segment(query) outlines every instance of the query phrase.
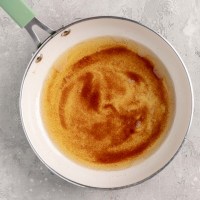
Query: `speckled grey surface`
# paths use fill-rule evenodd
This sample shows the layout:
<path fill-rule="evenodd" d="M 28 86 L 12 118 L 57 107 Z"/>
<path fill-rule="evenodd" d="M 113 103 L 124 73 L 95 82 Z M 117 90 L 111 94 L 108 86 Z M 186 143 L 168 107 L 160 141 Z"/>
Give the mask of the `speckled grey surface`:
<path fill-rule="evenodd" d="M 21 81 L 28 62 L 35 47 L 26 31 L 21 29 L 0 8 L 0 200 L 10 200 L 15 199 L 24 200 L 65 199 L 100 200 L 104 199 L 117 200 L 121 199 L 126 200 L 132 199 L 143 200 L 147 199 L 150 200 L 199 200 L 200 198 L 200 88 L 200 0 L 100 0 L 59 0 L 55 1 L 51 0 L 29 0 L 28 2 L 39 18 L 54 29 L 72 22 L 80 18 L 84 18 L 99 15 L 108 15 L 121 16 L 136 20 L 151 28 L 165 37 L 177 50 L 183 59 L 190 74 L 193 85 L 195 101 L 195 106 L 193 122 L 183 147 L 173 161 L 160 173 L 151 179 L 137 186 L 121 190 L 111 191 L 106 191 L 82 188 L 73 185 L 64 181 L 49 171 L 34 154 L 27 141 L 21 126 L 18 105 L 18 101 Z M 43 39 L 46 34 L 41 33 Z"/>

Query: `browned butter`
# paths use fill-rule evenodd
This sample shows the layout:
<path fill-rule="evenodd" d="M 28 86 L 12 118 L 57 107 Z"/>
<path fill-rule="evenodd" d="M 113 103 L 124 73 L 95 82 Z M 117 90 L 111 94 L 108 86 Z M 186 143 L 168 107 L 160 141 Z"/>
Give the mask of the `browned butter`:
<path fill-rule="evenodd" d="M 160 145 L 165 137 L 172 121 L 174 104 L 173 95 L 173 90 L 170 84 L 170 79 L 163 65 L 155 55 L 141 45 L 125 38 L 111 37 L 107 36 L 88 40 L 77 45 L 72 48 L 59 57 L 52 67 L 44 84 L 41 101 L 42 116 L 45 127 L 52 141 L 63 154 L 77 162 L 86 166 L 104 169 L 110 169 L 127 167 L 138 161 L 150 156 Z"/>

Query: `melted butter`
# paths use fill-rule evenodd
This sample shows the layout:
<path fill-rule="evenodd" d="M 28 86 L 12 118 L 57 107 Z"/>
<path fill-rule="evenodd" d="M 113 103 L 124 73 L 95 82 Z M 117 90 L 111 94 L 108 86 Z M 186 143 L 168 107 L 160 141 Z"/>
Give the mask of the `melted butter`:
<path fill-rule="evenodd" d="M 172 110 L 174 106 L 173 99 L 173 92 L 168 75 L 161 63 L 150 51 L 130 40 L 116 37 L 102 37 L 86 41 L 75 46 L 71 49 L 67 51 L 55 62 L 50 71 L 47 79 L 44 85 L 41 105 L 43 121 L 49 135 L 55 145 L 68 157 L 79 163 L 92 167 L 104 169 L 109 169 L 127 167 L 135 162 L 143 159 L 151 154 L 158 148 L 165 137 L 170 126 L 173 116 Z"/>

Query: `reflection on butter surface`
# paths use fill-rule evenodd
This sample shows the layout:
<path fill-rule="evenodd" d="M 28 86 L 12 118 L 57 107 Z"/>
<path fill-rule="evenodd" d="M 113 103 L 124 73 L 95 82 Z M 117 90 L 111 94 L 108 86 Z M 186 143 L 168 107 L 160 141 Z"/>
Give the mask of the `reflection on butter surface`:
<path fill-rule="evenodd" d="M 150 51 L 130 40 L 116 37 L 101 37 L 82 42 L 63 54 L 54 64 L 49 73 L 43 89 L 41 105 L 43 122 L 52 141 L 62 153 L 73 160 L 89 167 L 93 167 L 103 169 L 116 169 L 130 166 L 132 164 L 147 157 L 157 149 L 165 137 L 170 126 L 173 116 L 172 112 L 173 108 L 173 90 L 168 76 L 161 63 Z"/>

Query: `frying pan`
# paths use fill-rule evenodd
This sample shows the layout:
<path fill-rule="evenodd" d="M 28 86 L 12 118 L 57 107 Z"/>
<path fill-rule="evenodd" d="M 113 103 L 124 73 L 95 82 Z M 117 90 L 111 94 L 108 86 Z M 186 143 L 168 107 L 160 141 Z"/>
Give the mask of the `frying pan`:
<path fill-rule="evenodd" d="M 164 38 L 145 26 L 131 20 L 117 17 L 94 17 L 78 21 L 54 31 L 38 20 L 30 9 L 25 4 L 23 0 L 1 0 L 0 4 L 5 11 L 14 19 L 19 26 L 25 28 L 32 38 L 38 48 L 30 61 L 23 77 L 20 94 L 19 104 L 21 119 L 26 136 L 32 148 L 41 161 L 53 172 L 62 178 L 72 183 L 82 186 L 97 188 L 113 189 L 126 187 L 138 184 L 148 179 L 156 174 L 164 168 L 174 157 L 180 148 L 191 123 L 193 108 L 193 95 L 191 83 L 186 67 L 176 51 Z M 75 45 L 85 40 L 100 36 L 118 36 L 131 39 L 150 49 L 163 63 L 171 78 L 175 93 L 175 107 L 173 123 L 165 140 L 156 152 L 142 162 L 126 169 L 109 171 L 91 169 L 77 164 L 66 157 L 54 146 L 48 136 L 42 122 L 40 108 L 40 102 L 42 87 L 45 79 L 52 65 L 61 54 Z M 48 32 L 50 35 L 42 44 L 32 28 L 35 25 Z"/>

